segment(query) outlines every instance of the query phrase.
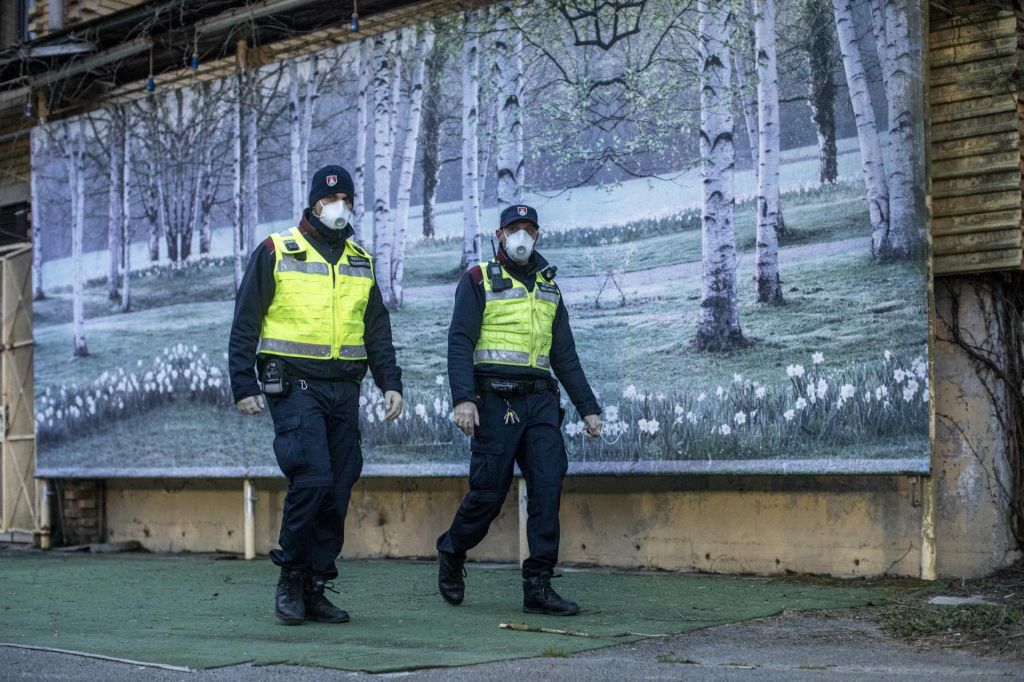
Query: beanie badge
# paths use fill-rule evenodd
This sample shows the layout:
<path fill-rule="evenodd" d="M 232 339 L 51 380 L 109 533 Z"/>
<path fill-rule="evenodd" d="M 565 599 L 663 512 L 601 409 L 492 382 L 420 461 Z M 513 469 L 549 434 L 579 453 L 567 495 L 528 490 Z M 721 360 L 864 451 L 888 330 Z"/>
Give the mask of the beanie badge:
<path fill-rule="evenodd" d="M 326 186 L 332 187 L 336 186 L 338 182 L 338 175 L 330 175 L 326 176 Z"/>

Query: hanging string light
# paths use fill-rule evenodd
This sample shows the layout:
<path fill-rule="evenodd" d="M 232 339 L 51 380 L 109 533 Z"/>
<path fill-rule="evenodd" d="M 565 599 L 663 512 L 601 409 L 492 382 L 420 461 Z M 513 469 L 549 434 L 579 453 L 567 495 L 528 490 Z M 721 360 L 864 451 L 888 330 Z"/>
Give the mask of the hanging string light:
<path fill-rule="evenodd" d="M 350 30 L 353 34 L 359 31 L 359 18 L 357 6 L 357 0 L 353 0 L 353 12 L 351 16 L 350 26 Z"/>
<path fill-rule="evenodd" d="M 156 87 L 155 84 L 155 80 L 153 74 L 153 48 L 151 47 L 149 58 L 149 74 L 146 83 L 146 88 L 148 92 L 153 93 Z"/>

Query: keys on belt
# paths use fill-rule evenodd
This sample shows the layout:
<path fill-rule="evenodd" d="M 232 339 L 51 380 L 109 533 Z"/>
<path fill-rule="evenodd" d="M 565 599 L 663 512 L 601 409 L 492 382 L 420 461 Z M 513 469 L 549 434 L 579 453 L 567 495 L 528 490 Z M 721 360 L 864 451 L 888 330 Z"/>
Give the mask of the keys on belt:
<path fill-rule="evenodd" d="M 476 381 L 478 390 L 482 392 L 491 392 L 506 395 L 521 395 L 544 392 L 554 390 L 554 384 L 552 380 L 548 379 L 522 380 L 510 379 L 495 377 L 477 377 Z"/>

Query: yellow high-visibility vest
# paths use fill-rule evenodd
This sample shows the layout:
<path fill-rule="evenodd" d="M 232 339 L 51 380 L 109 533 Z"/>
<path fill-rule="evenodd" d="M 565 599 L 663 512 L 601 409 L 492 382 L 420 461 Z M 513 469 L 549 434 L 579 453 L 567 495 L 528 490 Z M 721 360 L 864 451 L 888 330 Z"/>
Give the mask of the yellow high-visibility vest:
<path fill-rule="evenodd" d="M 501 291 L 493 291 L 487 272 L 487 263 L 481 263 L 485 296 L 485 304 L 480 335 L 475 348 L 474 364 L 486 363 L 550 369 L 550 352 L 554 319 L 560 299 L 560 292 L 557 286 L 538 272 L 533 291 L 528 291 L 525 285 L 514 278 L 502 267 L 502 275 L 512 281 L 512 287 Z"/>
<path fill-rule="evenodd" d="M 371 255 L 352 240 L 346 240 L 345 249 L 338 263 L 333 266 L 324 259 L 296 227 L 271 236 L 275 246 L 275 294 L 263 322 L 258 352 L 280 356 L 321 359 L 365 360 L 367 356 L 364 340 L 364 316 L 375 279 Z"/>

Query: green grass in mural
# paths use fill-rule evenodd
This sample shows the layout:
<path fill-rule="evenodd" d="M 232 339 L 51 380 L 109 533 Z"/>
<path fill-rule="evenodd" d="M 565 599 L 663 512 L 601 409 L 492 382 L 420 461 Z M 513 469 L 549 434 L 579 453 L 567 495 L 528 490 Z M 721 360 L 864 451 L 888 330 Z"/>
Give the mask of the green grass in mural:
<path fill-rule="evenodd" d="M 630 255 L 623 269 L 627 271 L 638 271 L 678 263 L 700 261 L 701 235 L 697 229 L 672 229 L 673 218 L 664 218 L 655 222 L 665 222 L 671 225 L 659 228 L 657 236 L 616 244 L 579 246 L 574 245 L 547 247 L 542 233 L 539 249 L 550 262 L 557 264 L 561 273 L 571 276 L 589 275 L 595 272 L 590 260 L 602 262 Z M 782 247 L 828 242 L 869 234 L 868 216 L 862 196 L 849 191 L 828 197 L 828 203 L 786 204 L 785 218 L 789 234 L 782 242 Z M 442 284 L 452 281 L 459 266 L 460 245 L 447 244 L 435 246 L 426 245 L 410 250 L 406 267 L 406 286 Z M 753 202 L 737 205 L 736 218 L 737 249 L 741 253 L 752 253 L 755 247 L 756 223 Z M 485 230 L 485 255 L 490 255 L 489 230 Z"/>
<path fill-rule="evenodd" d="M 701 233 L 696 229 L 677 230 L 673 217 L 655 219 L 657 236 L 627 242 L 621 245 L 571 245 L 545 248 L 542 241 L 540 249 L 551 262 L 557 264 L 563 276 L 583 276 L 593 274 L 591 259 L 601 262 L 620 257 L 629 249 L 634 250 L 623 270 L 637 271 L 678 263 L 700 261 Z M 820 189 L 810 197 L 790 197 L 785 216 L 789 234 L 782 243 L 783 247 L 840 240 L 868 234 L 868 218 L 862 196 L 845 184 L 834 188 Z M 132 307 L 136 311 L 165 307 L 168 301 L 200 302 L 230 300 L 234 297 L 234 267 L 219 260 L 208 264 L 196 264 L 180 269 L 152 269 L 132 280 Z M 457 280 L 461 245 L 449 241 L 442 244 L 414 243 L 409 246 L 406 264 L 405 287 L 452 283 Z M 47 299 L 35 302 L 33 313 L 36 327 L 65 322 L 71 318 L 71 293 L 65 289 L 51 292 Z M 745 202 L 736 208 L 737 247 L 740 253 L 754 252 L 756 227 L 753 202 Z M 118 302 L 108 300 L 105 283 L 96 282 L 86 287 L 84 304 L 86 320 L 102 317 L 118 311 Z M 489 246 L 485 238 L 485 255 L 489 255 Z"/>
<path fill-rule="evenodd" d="M 697 276 L 673 283 L 673 291 L 655 299 L 628 300 L 626 306 L 615 308 L 574 307 L 571 312 L 573 328 L 585 368 L 594 385 L 660 385 L 668 375 L 677 389 L 693 389 L 730 378 L 734 372 L 764 382 L 785 378 L 785 366 L 809 362 L 811 352 L 824 352 L 828 362 L 847 366 L 875 359 L 885 350 L 906 355 L 924 353 L 926 338 L 923 280 L 916 268 L 901 263 L 877 264 L 860 255 L 799 266 L 783 273 L 786 304 L 778 309 L 754 304 L 750 285 L 741 289 L 740 315 L 750 347 L 727 353 L 695 353 L 691 347 L 698 315 L 699 283 Z M 233 307 L 227 301 L 202 304 L 180 303 L 162 308 L 88 320 L 87 335 L 91 357 L 75 359 L 71 353 L 71 328 L 68 324 L 37 327 L 37 389 L 89 381 L 105 371 L 134 368 L 140 360 L 147 365 L 161 349 L 182 342 L 195 346 L 216 362 L 223 362 Z M 406 383 L 413 387 L 432 385 L 436 376 L 446 373 L 446 341 L 451 312 L 451 301 L 415 301 L 391 316 Z"/>
<path fill-rule="evenodd" d="M 840 384 L 856 385 L 858 394 L 887 379 L 899 410 L 898 387 L 879 373 L 885 366 L 880 354 L 888 350 L 907 367 L 925 348 L 924 303 L 920 271 L 906 264 L 874 264 L 864 256 L 841 256 L 793 267 L 784 272 L 786 304 L 779 309 L 754 305 L 749 288 L 741 295 L 741 316 L 750 346 L 726 354 L 696 353 L 690 347 L 696 323 L 699 283 L 696 274 L 657 287 L 657 297 L 629 300 L 624 308 L 573 306 L 573 323 L 584 366 L 604 405 L 621 407 L 623 424 L 628 416 L 635 430 L 617 448 L 570 447 L 579 459 L 688 458 L 695 448 L 705 457 L 883 457 L 918 456 L 927 451 L 925 405 L 915 402 L 913 412 L 892 415 L 908 421 L 889 424 L 888 437 L 843 435 L 833 421 L 828 436 L 791 443 L 787 434 L 762 420 L 784 425 L 783 414 L 796 398 L 785 368 L 799 363 L 812 371 L 812 354 L 821 352 L 824 362 L 813 370 L 829 381 L 829 400 L 835 400 Z M 157 395 L 151 412 L 91 428 L 69 428 L 76 438 L 40 448 L 41 466 L 121 465 L 126 466 L 221 466 L 272 465 L 269 428 L 260 428 L 225 407 L 189 402 L 188 381 L 178 377 L 179 396 Z M 154 357 L 185 339 L 186 367 L 197 373 L 222 364 L 232 306 L 225 301 L 171 306 L 89 321 L 90 358 L 71 359 L 70 325 L 49 325 L 38 330 L 37 369 L 39 391 L 57 394 L 59 386 L 75 382 L 84 387 L 107 371 L 110 385 L 120 385 L 116 369 L 140 373 L 152 367 Z M 455 442 L 448 420 L 447 388 L 435 381 L 446 374 L 445 342 L 451 303 L 446 300 L 415 300 L 392 316 L 400 358 L 405 372 L 409 417 L 398 430 L 373 422 L 363 424 L 369 458 L 380 463 L 463 461 L 465 447 L 428 446 L 432 442 Z M 776 440 L 713 440 L 722 423 L 734 428 L 738 410 Z M 703 410 L 702 427 L 671 424 L 696 406 Z M 713 394 L 720 385 L 729 394 L 717 403 L 694 404 L 699 393 Z M 871 405 L 861 405 L 854 416 L 864 424 L 877 423 Z M 641 421 L 658 423 L 657 438 L 635 432 Z M 752 396 L 752 381 L 770 390 L 761 401 Z M 772 443 L 788 444 L 777 452 L 762 451 Z M 652 398 L 662 391 L 668 394 L 663 402 Z M 640 398 L 622 396 L 630 387 Z M 364 420 L 377 408 L 368 403 Z M 736 384 L 734 374 L 742 374 L 744 385 Z M 826 413 L 815 424 L 834 419 Z"/>

